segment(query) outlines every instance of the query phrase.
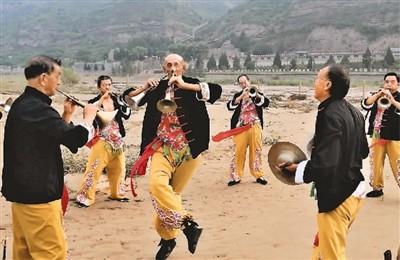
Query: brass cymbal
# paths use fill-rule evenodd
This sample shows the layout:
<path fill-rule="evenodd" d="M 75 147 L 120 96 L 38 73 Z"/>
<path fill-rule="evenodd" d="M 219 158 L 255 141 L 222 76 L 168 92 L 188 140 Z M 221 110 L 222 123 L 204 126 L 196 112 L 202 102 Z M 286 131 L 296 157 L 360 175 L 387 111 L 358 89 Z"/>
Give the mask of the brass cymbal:
<path fill-rule="evenodd" d="M 282 163 L 298 163 L 302 161 L 307 159 L 307 158 L 303 151 L 298 147 L 296 145 L 289 142 L 278 142 L 273 145 L 270 149 L 268 155 L 268 162 L 271 170 L 277 179 L 286 184 L 291 185 L 295 185 L 295 173 L 290 173 L 284 170 L 275 168 Z"/>

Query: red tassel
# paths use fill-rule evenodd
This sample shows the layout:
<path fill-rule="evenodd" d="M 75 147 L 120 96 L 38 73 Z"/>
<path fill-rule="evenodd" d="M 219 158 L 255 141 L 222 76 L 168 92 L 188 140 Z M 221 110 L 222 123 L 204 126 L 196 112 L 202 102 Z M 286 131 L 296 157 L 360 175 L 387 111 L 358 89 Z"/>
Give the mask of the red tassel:
<path fill-rule="evenodd" d="M 100 137 L 97 133 L 92 139 L 88 141 L 85 145 L 86 146 L 89 148 L 92 148 L 100 139 Z"/>
<path fill-rule="evenodd" d="M 144 151 L 141 156 L 137 159 L 131 168 L 130 172 L 131 184 L 131 190 L 134 197 L 138 196 L 137 195 L 134 188 L 133 178 L 138 175 L 145 175 L 147 163 L 150 156 L 160 147 L 161 147 L 162 143 L 158 138 L 155 138 L 151 143 L 147 145 Z"/>
<path fill-rule="evenodd" d="M 368 147 L 371 148 L 376 145 L 382 145 L 382 146 L 389 142 L 388 140 L 384 139 L 377 139 Z"/>
<path fill-rule="evenodd" d="M 216 135 L 212 137 L 212 139 L 214 142 L 218 142 L 227 138 L 241 133 L 249 129 L 253 125 L 244 125 L 246 126 L 239 127 L 229 130 L 221 132 Z"/>
<path fill-rule="evenodd" d="M 61 201 L 62 208 L 63 214 L 64 215 L 65 215 L 68 205 L 69 201 L 69 197 L 68 190 L 67 186 L 64 183 L 62 196 Z"/>
<path fill-rule="evenodd" d="M 318 232 L 317 232 L 314 238 L 313 246 L 314 245 L 316 247 L 320 246 L 319 245 L 319 239 Z"/>

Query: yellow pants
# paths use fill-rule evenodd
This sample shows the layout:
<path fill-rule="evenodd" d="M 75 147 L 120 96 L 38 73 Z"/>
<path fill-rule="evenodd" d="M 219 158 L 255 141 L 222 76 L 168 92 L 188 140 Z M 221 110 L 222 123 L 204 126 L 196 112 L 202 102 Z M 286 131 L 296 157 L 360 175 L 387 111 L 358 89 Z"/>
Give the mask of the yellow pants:
<path fill-rule="evenodd" d="M 63 227 L 63 219 L 61 205 L 61 199 L 47 203 L 39 204 L 29 204 L 11 203 L 13 226 L 13 260 L 27 260 L 31 259 L 36 260 L 43 260 L 47 259 L 58 260 L 65 260 L 67 256 L 67 245 Z"/>
<path fill-rule="evenodd" d="M 123 151 L 121 150 L 117 152 L 113 151 L 108 143 L 103 140 L 99 140 L 92 148 L 90 153 L 82 182 L 79 191 L 78 191 L 76 200 L 81 203 L 89 206 L 95 202 L 96 185 L 105 168 L 106 169 L 110 186 L 111 198 L 115 199 L 123 197 L 122 180 L 124 178 L 126 169 L 125 166 L 125 156 Z"/>
<path fill-rule="evenodd" d="M 249 129 L 239 134 L 234 136 L 233 140 L 235 145 L 234 151 L 235 153 L 231 161 L 230 168 L 230 179 L 236 181 L 240 180 L 243 176 L 244 171 L 244 167 L 246 159 L 247 147 L 249 147 L 249 166 L 250 172 L 256 179 L 264 175 L 262 171 L 262 129 L 260 124 L 256 123 Z"/>
<path fill-rule="evenodd" d="M 395 179 L 400 188 L 400 141 L 392 141 L 388 140 L 385 144 L 377 144 L 372 147 L 370 155 L 371 172 L 370 179 L 370 183 L 374 190 L 379 190 L 383 189 L 384 185 L 384 177 L 383 171 L 384 167 L 385 155 L 387 154 L 392 171 Z M 376 139 L 372 139 L 372 143 L 376 142 Z"/>
<path fill-rule="evenodd" d="M 188 183 L 196 169 L 199 167 L 200 159 L 198 156 L 196 159 L 190 158 L 178 165 L 174 165 L 172 155 L 168 155 L 167 158 L 163 155 L 162 148 L 161 148 L 152 155 L 150 167 L 150 175 L 149 188 L 153 206 L 156 212 L 155 221 L 155 227 L 160 237 L 166 240 L 176 238 L 181 227 L 183 219 L 189 215 L 182 206 L 181 193 Z"/>
<path fill-rule="evenodd" d="M 314 246 L 311 259 L 316 260 L 320 259 L 325 260 L 346 260 L 345 251 L 348 231 L 362 205 L 362 199 L 352 196 L 351 196 L 335 209 L 329 212 L 324 213 L 320 213 L 317 215 L 318 229 L 319 243 L 318 248 Z"/>

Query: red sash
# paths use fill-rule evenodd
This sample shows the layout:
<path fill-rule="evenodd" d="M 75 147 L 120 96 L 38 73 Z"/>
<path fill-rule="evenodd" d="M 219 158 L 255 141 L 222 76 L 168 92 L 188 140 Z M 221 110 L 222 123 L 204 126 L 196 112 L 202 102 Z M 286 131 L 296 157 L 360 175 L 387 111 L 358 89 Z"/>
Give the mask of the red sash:
<path fill-rule="evenodd" d="M 250 125 L 244 125 L 246 126 L 239 127 L 229 130 L 221 132 L 216 135 L 212 137 L 212 139 L 214 142 L 218 142 L 227 138 L 241 133 L 249 129 L 252 125 L 248 124 Z"/>
<path fill-rule="evenodd" d="M 97 135 L 93 135 L 95 136 L 84 145 L 88 147 L 88 148 L 92 148 L 100 139 L 100 135 L 96 134 Z"/>
<path fill-rule="evenodd" d="M 68 190 L 67 186 L 64 183 L 63 191 L 61 199 L 61 203 L 62 207 L 63 215 L 65 215 L 68 205 L 69 201 L 69 197 Z"/>
<path fill-rule="evenodd" d="M 384 145 L 390 141 L 385 139 L 379 138 L 379 139 L 375 139 L 369 147 L 370 148 L 371 148 L 376 145 Z"/>
<path fill-rule="evenodd" d="M 131 190 L 134 197 L 136 197 L 137 193 L 135 192 L 133 178 L 136 176 L 141 175 L 145 175 L 147 163 L 150 156 L 151 156 L 160 146 L 161 148 L 162 142 L 159 138 L 155 138 L 151 143 L 147 145 L 144 151 L 141 156 L 137 159 L 131 168 L 130 173 L 131 183 Z"/>

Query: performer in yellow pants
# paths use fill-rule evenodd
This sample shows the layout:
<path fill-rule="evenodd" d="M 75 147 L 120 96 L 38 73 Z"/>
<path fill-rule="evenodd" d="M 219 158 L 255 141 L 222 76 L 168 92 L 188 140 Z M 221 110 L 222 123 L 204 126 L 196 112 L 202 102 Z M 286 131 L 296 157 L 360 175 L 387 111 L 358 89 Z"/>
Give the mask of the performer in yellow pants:
<path fill-rule="evenodd" d="M 234 94 L 233 98 L 226 104 L 229 111 L 234 111 L 231 120 L 231 129 L 233 130 L 245 126 L 251 126 L 251 128 L 246 130 L 243 132 L 234 136 L 235 149 L 235 153 L 231 161 L 229 172 L 230 179 L 227 186 L 231 186 L 239 184 L 243 175 L 244 167 L 246 156 L 247 147 L 249 147 L 249 165 L 250 173 L 256 178 L 256 182 L 262 185 L 266 185 L 268 181 L 264 179 L 262 169 L 262 139 L 263 117 L 263 109 L 269 106 L 270 101 L 263 93 L 259 91 L 257 87 L 251 84 L 249 76 L 245 74 L 238 75 L 237 81 L 241 89 L 242 90 Z"/>
<path fill-rule="evenodd" d="M 110 185 L 110 199 L 119 199 L 124 198 L 120 188 L 123 173 L 125 173 L 125 156 L 122 150 L 113 150 L 112 146 L 103 140 L 99 140 L 93 147 L 89 156 L 81 187 L 77 195 L 77 201 L 86 206 L 92 205 L 95 201 L 96 185 L 105 168 L 107 170 L 108 178 Z"/>
<path fill-rule="evenodd" d="M 201 159 L 198 157 L 194 159 L 190 157 L 186 159 L 184 157 L 188 147 L 182 152 L 178 162 L 173 158 L 172 153 L 165 144 L 163 148 L 168 150 L 167 156 L 164 156 L 161 148 L 156 152 L 153 155 L 150 168 L 150 192 L 154 208 L 156 209 L 155 224 L 156 229 L 161 238 L 165 240 L 169 240 L 177 237 L 180 229 L 185 218 L 192 218 L 184 209 L 181 202 L 181 193 L 198 167 Z"/>
<path fill-rule="evenodd" d="M 202 152 L 208 149 L 210 133 L 210 121 L 205 102 L 213 103 L 221 96 L 222 88 L 217 84 L 202 82 L 198 79 L 183 76 L 188 65 L 179 54 L 170 54 L 165 57 L 163 64 L 163 69 L 166 75 L 160 81 L 149 79 L 144 88 L 152 87 L 151 91 L 147 91 L 138 103 L 138 107 L 147 104 L 143 122 L 141 149 L 140 154 L 144 164 L 137 167 L 137 169 L 145 169 L 149 154 L 152 154 L 150 169 L 150 191 L 154 208 L 157 215 L 156 220 L 156 229 L 161 238 L 159 245 L 160 247 L 156 255 L 156 260 L 166 260 L 176 246 L 175 239 L 178 235 L 181 228 L 187 239 L 189 252 L 194 254 L 201 234 L 203 230 L 183 208 L 181 201 L 181 193 L 198 167 L 200 161 L 199 157 Z"/>
<path fill-rule="evenodd" d="M 237 135 L 235 135 L 233 139 L 235 144 L 235 156 L 232 158 L 230 170 L 232 180 L 239 180 L 243 177 L 244 167 L 246 159 L 246 152 L 248 146 L 249 148 L 249 165 L 250 173 L 257 179 L 263 176 L 263 173 L 261 168 L 262 164 L 262 155 L 261 157 L 262 145 L 262 129 L 260 123 L 256 123 L 251 126 L 251 128 Z"/>
<path fill-rule="evenodd" d="M 346 260 L 345 252 L 347 236 L 348 231 L 363 203 L 362 199 L 354 196 L 350 196 L 338 207 L 332 211 L 320 213 L 317 216 L 319 242 L 319 246 L 314 246 L 312 254 L 312 260 L 317 260 L 321 259 L 326 260 Z M 324 251 L 324 255 L 320 254 Z"/>
<path fill-rule="evenodd" d="M 106 75 L 102 75 L 98 77 L 97 83 L 99 94 L 88 102 L 96 104 L 98 108 L 106 112 L 117 112 L 111 122 L 106 122 L 96 121 L 94 125 L 97 131 L 97 136 L 88 143 L 93 146 L 89 156 L 87 165 L 81 187 L 77 195 L 76 202 L 79 207 L 88 207 L 93 204 L 95 200 L 96 184 L 105 168 L 107 171 L 111 192 L 110 200 L 114 200 L 122 202 L 129 202 L 128 198 L 123 197 L 124 189 L 122 184 L 125 173 L 125 166 L 124 143 L 123 138 L 126 134 L 123 122 L 123 119 L 127 120 L 130 116 L 131 110 L 117 95 L 112 93 L 112 78 Z"/>
<path fill-rule="evenodd" d="M 30 259 L 42 259 L 65 260 L 67 256 L 67 245 L 63 227 L 63 216 L 60 199 L 51 202 L 40 204 L 32 204 L 12 203 L 13 229 L 13 238 L 14 242 L 13 251 L 13 259 L 21 260 Z"/>
<path fill-rule="evenodd" d="M 400 141 L 390 140 L 386 140 L 379 142 L 373 138 L 371 143 L 376 143 L 371 150 L 370 157 L 371 169 L 372 173 L 370 177 L 371 178 L 370 182 L 372 186 L 374 191 L 378 190 L 382 190 L 384 186 L 383 171 L 384 167 L 385 155 L 387 154 L 394 178 L 400 188 Z"/>
<path fill-rule="evenodd" d="M 371 167 L 370 184 L 373 189 L 365 196 L 370 197 L 380 197 L 384 194 L 383 189 L 384 185 L 383 176 L 384 161 L 387 153 L 393 174 L 397 183 L 400 188 L 400 93 L 399 89 L 400 77 L 396 72 L 389 72 L 384 75 L 383 87 L 378 91 L 373 93 L 361 102 L 361 107 L 371 113 L 369 117 L 369 124 L 367 134 L 372 138 L 370 160 Z"/>

